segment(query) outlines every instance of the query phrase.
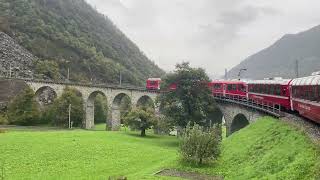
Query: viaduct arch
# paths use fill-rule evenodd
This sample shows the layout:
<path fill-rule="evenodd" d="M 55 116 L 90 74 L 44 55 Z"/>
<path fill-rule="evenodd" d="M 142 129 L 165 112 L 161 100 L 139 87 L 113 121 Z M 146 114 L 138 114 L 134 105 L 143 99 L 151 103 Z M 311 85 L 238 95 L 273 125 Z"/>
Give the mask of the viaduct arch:
<path fill-rule="evenodd" d="M 84 128 L 89 129 L 94 128 L 94 99 L 99 93 L 107 99 L 108 109 L 108 118 L 106 119 L 106 123 L 111 130 L 120 130 L 120 105 L 122 100 L 126 97 L 129 99 L 132 107 L 136 107 L 142 103 L 147 99 L 154 104 L 156 97 L 158 93 L 153 91 L 148 91 L 144 89 L 130 88 L 100 86 L 96 86 L 76 84 L 61 84 L 50 82 L 30 81 L 26 81 L 27 85 L 35 92 L 37 99 L 41 105 L 44 105 L 52 103 L 54 99 L 60 97 L 66 87 L 74 88 L 76 90 L 80 93 L 83 99 L 83 104 L 84 108 L 85 116 Z"/>
<path fill-rule="evenodd" d="M 234 104 L 225 102 L 217 102 L 217 105 L 221 112 L 222 113 L 221 118 L 224 118 L 226 127 L 226 135 L 229 136 L 233 133 L 240 130 L 241 129 L 254 122 L 258 119 L 264 116 L 266 116 L 266 114 L 259 111 L 253 108 L 246 107 L 238 104 Z"/>

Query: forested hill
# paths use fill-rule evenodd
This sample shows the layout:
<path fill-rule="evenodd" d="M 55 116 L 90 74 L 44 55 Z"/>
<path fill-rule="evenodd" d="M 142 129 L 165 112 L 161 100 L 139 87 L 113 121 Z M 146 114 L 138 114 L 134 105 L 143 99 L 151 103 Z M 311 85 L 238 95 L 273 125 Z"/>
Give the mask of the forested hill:
<path fill-rule="evenodd" d="M 307 76 L 316 71 L 320 71 L 320 25 L 307 31 L 295 34 L 286 35 L 269 47 L 248 58 L 242 62 L 234 68 L 229 72 L 229 77 L 237 77 L 240 68 L 247 68 L 247 72 L 243 73 L 245 77 L 257 79 L 261 79 L 267 77 L 279 77 L 292 78 L 296 76 L 296 59 L 298 62 L 299 76 Z"/>
<path fill-rule="evenodd" d="M 40 59 L 35 61 L 33 70 L 39 76 L 44 78 L 63 79 L 66 77 L 68 66 L 71 70 L 71 79 L 77 81 L 106 83 L 117 83 L 119 78 L 119 72 L 122 71 L 123 82 L 132 84 L 141 85 L 146 78 L 150 76 L 157 77 L 161 76 L 164 72 L 144 55 L 135 44 L 131 41 L 105 16 L 100 14 L 83 0 L 0 0 L 0 30 L 12 37 L 18 43 Z M 58 66 L 58 75 L 56 70 Z"/>

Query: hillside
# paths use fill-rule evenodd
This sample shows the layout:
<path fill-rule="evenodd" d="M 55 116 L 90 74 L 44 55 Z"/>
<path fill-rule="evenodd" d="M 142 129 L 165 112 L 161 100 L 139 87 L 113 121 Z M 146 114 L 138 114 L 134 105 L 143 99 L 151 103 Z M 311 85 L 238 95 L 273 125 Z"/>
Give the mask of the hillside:
<path fill-rule="evenodd" d="M 238 76 L 239 69 L 244 68 L 248 69 L 246 73 L 244 73 L 244 77 L 249 78 L 257 79 L 261 79 L 267 77 L 278 77 L 291 78 L 296 77 L 296 60 L 300 61 L 299 62 L 299 76 L 307 76 L 316 71 L 320 71 L 320 25 L 307 31 L 295 34 L 286 35 L 269 47 L 249 57 L 231 70 L 228 76 L 234 78 Z"/>
<path fill-rule="evenodd" d="M 65 79 L 68 66 L 71 70 L 71 80 L 76 81 L 110 83 L 117 83 L 119 78 L 119 72 L 121 71 L 124 83 L 138 84 L 142 84 L 147 77 L 152 76 L 156 77 L 161 76 L 164 72 L 146 57 L 133 42 L 128 39 L 108 18 L 100 14 L 83 0 L 0 0 L 0 30 L 12 37 L 19 44 L 28 50 L 35 56 L 39 58 L 33 65 L 32 71 L 41 78 L 43 74 L 49 74 L 57 71 L 58 74 L 51 75 L 49 78 L 58 79 Z"/>
<path fill-rule="evenodd" d="M 221 156 L 213 166 L 208 166 L 194 169 L 193 167 L 178 166 L 178 169 L 196 171 L 206 174 L 216 174 L 223 175 L 227 179 L 235 179 L 239 180 L 254 179 L 318 179 L 320 176 L 319 172 L 320 164 L 320 152 L 318 147 L 312 143 L 308 137 L 301 132 L 278 120 L 269 117 L 265 117 L 226 138 L 222 144 L 222 151 Z"/>

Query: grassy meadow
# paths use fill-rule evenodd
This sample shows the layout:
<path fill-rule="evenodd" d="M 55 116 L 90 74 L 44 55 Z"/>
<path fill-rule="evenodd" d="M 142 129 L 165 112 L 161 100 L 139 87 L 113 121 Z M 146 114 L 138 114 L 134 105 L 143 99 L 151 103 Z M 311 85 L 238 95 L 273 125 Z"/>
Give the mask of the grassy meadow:
<path fill-rule="evenodd" d="M 302 133 L 277 120 L 266 117 L 223 140 L 221 157 L 212 164 L 200 167 L 191 166 L 180 162 L 178 152 L 178 141 L 176 137 L 150 135 L 145 138 L 138 137 L 138 133 L 126 131 L 116 132 L 110 132 L 102 131 L 105 125 L 96 125 L 96 131 L 77 130 L 69 131 L 60 130 L 56 131 L 52 130 L 46 131 L 9 131 L 5 133 L 0 133 L 0 178 L 9 179 L 98 179 L 106 179 L 110 176 L 126 176 L 129 180 L 134 179 L 178 179 L 174 178 L 154 176 L 154 173 L 164 168 L 172 168 L 187 171 L 194 171 L 206 174 L 221 175 L 228 179 L 315 179 L 319 178 L 320 160 L 319 149 Z"/>

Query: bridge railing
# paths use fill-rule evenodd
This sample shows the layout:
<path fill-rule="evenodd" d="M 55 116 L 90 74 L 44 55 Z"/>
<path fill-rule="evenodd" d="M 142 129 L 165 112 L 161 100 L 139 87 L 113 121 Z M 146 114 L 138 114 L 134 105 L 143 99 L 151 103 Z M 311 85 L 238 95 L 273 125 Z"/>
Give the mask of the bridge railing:
<path fill-rule="evenodd" d="M 214 94 L 213 96 L 216 100 L 220 101 L 233 103 L 241 105 L 258 110 L 277 117 L 283 117 L 284 115 L 284 114 L 281 110 L 281 105 L 276 103 L 271 102 L 262 100 L 250 100 L 246 97 L 245 96 L 233 95 L 227 95 L 223 96 L 222 94 Z"/>

